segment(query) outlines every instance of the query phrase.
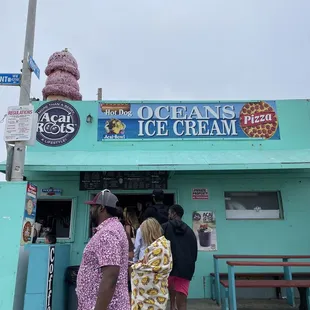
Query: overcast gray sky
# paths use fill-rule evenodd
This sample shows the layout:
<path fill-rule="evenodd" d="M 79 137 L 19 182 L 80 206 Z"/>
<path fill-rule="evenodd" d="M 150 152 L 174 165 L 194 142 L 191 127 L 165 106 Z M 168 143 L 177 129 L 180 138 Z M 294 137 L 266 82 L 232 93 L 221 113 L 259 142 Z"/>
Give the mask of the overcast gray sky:
<path fill-rule="evenodd" d="M 104 99 L 206 99 L 260 99 L 309 98 L 310 88 L 310 0 L 179 0 L 91 0 L 87 1 L 67 0 L 38 0 L 35 46 L 34 57 L 42 72 L 40 81 L 33 75 L 31 96 L 42 98 L 41 92 L 46 78 L 44 72 L 48 58 L 53 52 L 68 48 L 78 61 L 81 74 L 80 85 L 84 100 L 95 100 L 98 87 L 103 87 Z M 0 73 L 19 72 L 23 50 L 28 0 L 13 1 L 3 0 L 1 4 L 0 17 L 1 24 Z M 18 105 L 19 87 L 8 87 L 0 86 L 0 120 L 6 112 L 8 105 Z M 0 160 L 5 159 L 5 147 L 3 139 L 4 122 L 0 126 L 1 143 L 0 148 Z"/>

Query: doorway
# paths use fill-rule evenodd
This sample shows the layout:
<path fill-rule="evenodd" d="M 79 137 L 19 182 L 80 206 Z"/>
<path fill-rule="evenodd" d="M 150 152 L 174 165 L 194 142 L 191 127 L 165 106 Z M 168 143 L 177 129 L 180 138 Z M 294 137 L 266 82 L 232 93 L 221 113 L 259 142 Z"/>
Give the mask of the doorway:
<path fill-rule="evenodd" d="M 127 194 L 116 194 L 119 200 L 120 205 L 123 209 L 126 208 L 137 208 L 139 203 L 142 205 L 142 212 L 145 210 L 147 205 L 153 203 L 152 196 L 151 194 L 129 194 L 125 193 Z M 175 202 L 175 195 L 173 194 L 167 193 L 169 194 L 164 194 L 164 204 L 169 207 L 173 205 Z"/>
<path fill-rule="evenodd" d="M 130 210 L 134 210 L 136 213 L 139 219 L 147 207 L 149 205 L 153 203 L 152 196 L 152 194 L 142 194 L 136 193 L 132 194 L 128 193 L 122 193 L 120 194 L 116 193 L 117 199 L 118 197 L 120 207 L 124 210 L 126 208 Z M 175 200 L 175 194 L 171 193 L 165 193 L 164 196 L 164 200 L 163 204 L 169 207 L 176 203 Z M 94 232 L 90 216 L 89 218 L 89 238 L 91 238 L 92 237 Z M 93 194 L 94 195 L 90 195 L 92 200 L 95 196 L 95 194 Z"/>

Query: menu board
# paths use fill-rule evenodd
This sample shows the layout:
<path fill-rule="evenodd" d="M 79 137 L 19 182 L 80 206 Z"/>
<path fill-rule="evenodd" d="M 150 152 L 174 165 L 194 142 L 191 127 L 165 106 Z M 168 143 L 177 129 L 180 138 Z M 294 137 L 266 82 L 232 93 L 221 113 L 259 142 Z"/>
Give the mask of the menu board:
<path fill-rule="evenodd" d="M 122 175 L 121 172 L 102 172 L 102 181 L 103 179 L 102 189 L 122 189 L 123 187 L 124 180 Z"/>
<path fill-rule="evenodd" d="M 102 172 L 80 172 L 80 190 L 100 190 L 104 187 L 103 186 Z"/>
<path fill-rule="evenodd" d="M 136 190 L 167 189 L 168 172 L 164 171 L 142 171 L 114 172 L 80 172 L 80 191 L 89 190 L 118 189 L 129 190 Z"/>

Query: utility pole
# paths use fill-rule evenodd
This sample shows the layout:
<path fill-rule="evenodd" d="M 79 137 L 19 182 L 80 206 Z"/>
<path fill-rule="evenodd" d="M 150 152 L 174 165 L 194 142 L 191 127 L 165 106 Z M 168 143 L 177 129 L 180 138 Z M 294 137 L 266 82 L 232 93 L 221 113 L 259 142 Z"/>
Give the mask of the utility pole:
<path fill-rule="evenodd" d="M 103 100 L 102 99 L 102 88 L 98 88 L 97 99 L 99 101 Z"/>
<path fill-rule="evenodd" d="M 21 81 L 20 90 L 19 106 L 28 105 L 30 104 L 31 76 L 32 72 L 28 64 L 28 57 L 33 55 L 34 46 L 35 28 L 36 12 L 37 4 L 37 0 L 29 0 L 25 40 L 23 61 L 22 72 L 22 77 Z M 24 141 L 22 142 L 16 142 L 14 147 L 14 151 L 12 164 L 12 168 L 11 181 L 23 181 L 25 158 L 25 150 L 26 146 Z"/>

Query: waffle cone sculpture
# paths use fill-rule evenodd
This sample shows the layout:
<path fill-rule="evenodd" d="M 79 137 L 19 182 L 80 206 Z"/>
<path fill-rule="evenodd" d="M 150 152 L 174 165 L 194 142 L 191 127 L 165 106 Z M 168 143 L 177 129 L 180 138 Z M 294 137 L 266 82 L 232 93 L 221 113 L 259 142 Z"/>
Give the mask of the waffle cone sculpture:
<path fill-rule="evenodd" d="M 46 81 L 45 86 L 42 91 L 44 100 L 82 100 L 82 96 L 79 91 L 79 86 L 78 81 L 80 77 L 80 72 L 79 72 L 77 63 L 75 59 L 69 51 L 66 49 L 62 51 L 54 53 L 48 60 L 48 64 L 45 70 L 45 73 L 48 77 Z"/>

